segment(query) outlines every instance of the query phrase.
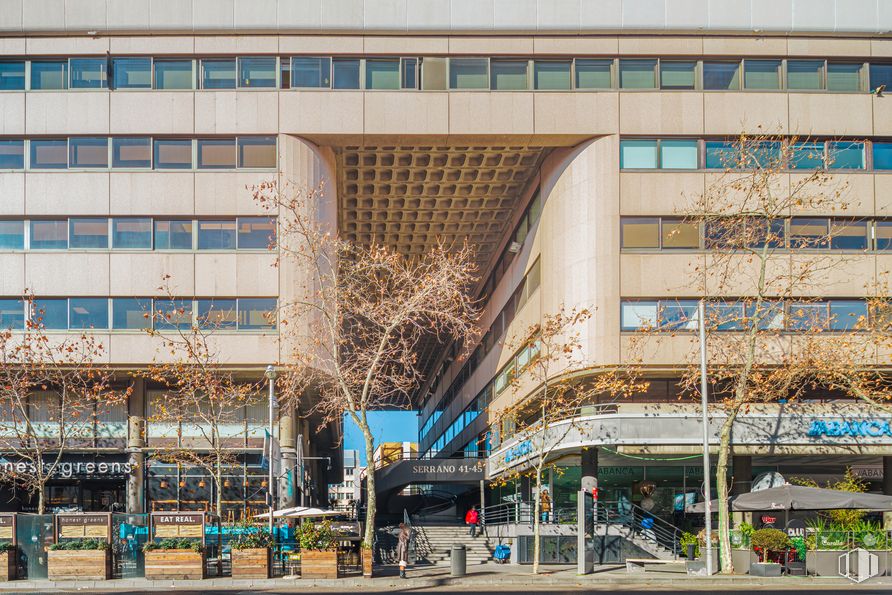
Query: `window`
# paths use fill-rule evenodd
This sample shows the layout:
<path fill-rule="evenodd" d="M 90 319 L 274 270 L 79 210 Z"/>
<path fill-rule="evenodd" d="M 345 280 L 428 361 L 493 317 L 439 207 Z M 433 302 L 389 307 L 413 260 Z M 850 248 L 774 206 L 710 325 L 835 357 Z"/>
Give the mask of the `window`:
<path fill-rule="evenodd" d="M 534 88 L 538 90 L 567 90 L 571 89 L 571 61 L 540 61 L 536 60 L 534 64 L 533 72 Z"/>
<path fill-rule="evenodd" d="M 262 217 L 240 217 L 238 221 L 237 243 L 238 249 L 267 249 L 274 240 L 276 232 L 276 221 L 274 218 Z"/>
<path fill-rule="evenodd" d="M 746 316 L 748 326 L 757 325 L 760 330 L 783 330 L 785 322 L 784 309 L 784 303 L 780 301 L 764 301 L 759 304 L 753 301 L 746 303 Z"/>
<path fill-rule="evenodd" d="M 830 169 L 865 169 L 865 144 L 862 142 L 828 142 L 828 160 Z"/>
<path fill-rule="evenodd" d="M 528 77 L 527 73 L 528 67 L 528 61 L 524 60 L 492 60 L 490 63 L 490 88 L 494 90 L 525 90 L 529 88 Z"/>
<path fill-rule="evenodd" d="M 221 59 L 219 60 L 201 60 L 202 83 L 201 87 L 204 89 L 236 89 L 236 59 Z"/>
<path fill-rule="evenodd" d="M 241 330 L 268 330 L 276 328 L 276 316 L 277 302 L 275 298 L 240 298 L 238 301 L 238 328 Z"/>
<path fill-rule="evenodd" d="M 418 89 L 418 58 L 401 58 L 401 87 L 404 89 Z"/>
<path fill-rule="evenodd" d="M 305 58 L 293 57 L 291 63 L 291 84 L 292 88 L 326 88 L 330 87 L 330 78 L 331 64 L 329 58 L 317 58 L 309 57 Z"/>
<path fill-rule="evenodd" d="M 228 139 L 199 139 L 197 142 L 197 167 L 200 169 L 234 169 L 236 166 L 236 142 L 234 138 Z"/>
<path fill-rule="evenodd" d="M 112 168 L 150 168 L 152 164 L 152 156 L 151 139 L 147 137 L 116 137 L 112 139 Z"/>
<path fill-rule="evenodd" d="M 764 247 L 767 242 L 769 249 L 782 249 L 785 245 L 785 221 L 782 219 L 777 219 L 751 218 L 745 223 L 748 229 L 747 238 L 748 247 L 753 248 L 760 249 Z"/>
<path fill-rule="evenodd" d="M 31 220 L 30 225 L 30 248 L 34 250 L 52 249 L 68 249 L 68 222 L 65 220 Z"/>
<path fill-rule="evenodd" d="M 0 140 L 0 169 L 15 169 L 19 170 L 24 168 L 24 140 L 19 139 L 17 140 Z"/>
<path fill-rule="evenodd" d="M 112 220 L 112 247 L 116 249 L 145 249 L 150 250 L 152 247 L 152 221 L 148 218 L 116 218 Z"/>
<path fill-rule="evenodd" d="M 868 224 L 864 221 L 855 221 L 833 220 L 830 226 L 830 248 L 836 250 L 845 250 L 862 251 L 868 249 Z"/>
<path fill-rule="evenodd" d="M 67 61 L 31 61 L 31 83 L 30 88 L 33 90 L 60 90 L 68 88 L 68 65 Z"/>
<path fill-rule="evenodd" d="M 876 250 L 885 251 L 892 250 L 892 220 L 884 220 L 880 221 L 875 221 Z"/>
<path fill-rule="evenodd" d="M 660 165 L 661 169 L 696 169 L 699 167 L 698 158 L 698 140 L 660 140 Z"/>
<path fill-rule="evenodd" d="M 69 167 L 74 168 L 108 168 L 108 137 L 72 137 L 69 141 Z"/>
<path fill-rule="evenodd" d="M 489 89 L 488 60 L 484 58 L 453 58 L 449 60 L 449 89 Z"/>
<path fill-rule="evenodd" d="M 232 250 L 236 249 L 236 222 L 231 220 L 213 220 L 209 221 L 198 221 L 198 250 Z"/>
<path fill-rule="evenodd" d="M 885 86 L 887 91 L 888 90 L 892 89 L 892 63 L 882 64 L 875 64 L 871 63 L 869 71 L 870 83 L 870 90 L 875 91 L 878 87 Z"/>
<path fill-rule="evenodd" d="M 824 166 L 824 143 L 814 142 L 804 142 L 794 144 L 790 150 L 790 168 L 795 169 L 822 169 Z"/>
<path fill-rule="evenodd" d="M 74 329 L 105 329 L 109 328 L 108 322 L 109 304 L 107 298 L 69 298 L 69 328 Z"/>
<path fill-rule="evenodd" d="M 154 222 L 154 246 L 156 250 L 192 250 L 193 246 L 192 237 L 192 220 L 155 220 Z"/>
<path fill-rule="evenodd" d="M 613 87 L 612 82 L 612 72 L 613 60 L 577 59 L 575 62 L 575 81 L 577 89 L 610 89 Z"/>
<path fill-rule="evenodd" d="M 141 89 L 150 89 L 152 86 L 152 59 L 147 57 L 141 58 L 114 58 L 112 61 L 112 67 L 113 89 L 126 89 L 130 88 Z"/>
<path fill-rule="evenodd" d="M 276 57 L 238 57 L 239 77 L 238 86 L 244 88 L 275 88 L 277 83 L 276 74 Z"/>
<path fill-rule="evenodd" d="M 629 89 L 651 89 L 656 88 L 656 79 L 655 75 L 657 62 L 656 60 L 631 60 L 621 59 L 619 62 L 619 76 L 620 88 Z"/>
<path fill-rule="evenodd" d="M 659 329 L 664 330 L 672 331 L 679 330 L 694 330 L 698 329 L 698 302 L 693 300 L 668 301 L 660 301 L 659 314 Z"/>
<path fill-rule="evenodd" d="M 704 156 L 706 169 L 726 169 L 735 168 L 739 159 L 738 154 L 738 150 L 731 142 L 721 141 L 706 141 L 704 146 L 705 154 Z"/>
<path fill-rule="evenodd" d="M 68 144 L 67 139 L 31 139 L 30 144 L 30 165 L 31 169 L 63 169 L 67 168 L 68 162 Z"/>
<path fill-rule="evenodd" d="M 892 143 L 888 142 L 873 142 L 873 170 L 888 170 L 892 169 Z"/>
<path fill-rule="evenodd" d="M 740 62 L 717 62 L 705 61 L 703 64 L 703 86 L 704 90 L 740 90 Z"/>
<path fill-rule="evenodd" d="M 621 304 L 621 330 L 626 331 L 632 331 L 644 328 L 655 328 L 657 323 L 657 315 L 658 305 L 656 301 L 626 301 Z"/>
<path fill-rule="evenodd" d="M 744 60 L 744 88 L 755 90 L 776 90 L 781 88 L 780 81 L 780 73 L 781 61 L 777 60 L 750 60 Z"/>
<path fill-rule="evenodd" d="M 154 60 L 154 84 L 156 89 L 165 90 L 186 90 L 194 88 L 193 77 L 193 60 L 187 59 L 181 59 L 159 60 Z"/>
<path fill-rule="evenodd" d="M 787 88 L 791 90 L 819 90 L 824 88 L 824 62 L 819 60 L 788 60 L 787 65 Z"/>
<path fill-rule="evenodd" d="M 21 60 L 18 61 L 0 61 L 0 90 L 8 91 L 9 90 L 25 90 L 25 62 Z"/>
<path fill-rule="evenodd" d="M 154 146 L 153 161 L 155 169 L 192 169 L 192 139 L 154 139 Z"/>
<path fill-rule="evenodd" d="M 0 249 L 5 250 L 20 250 L 24 249 L 24 222 L 21 220 L 0 220 Z"/>
<path fill-rule="evenodd" d="M 731 302 L 707 302 L 705 306 L 705 321 L 708 326 L 719 331 L 738 331 L 743 330 L 745 313 L 743 303 Z"/>
<path fill-rule="evenodd" d="M 747 163 L 743 164 L 748 168 L 776 168 L 784 165 L 782 157 L 782 144 L 779 142 L 759 141 L 757 142 L 749 142 L 743 147 Z"/>
<path fill-rule="evenodd" d="M 69 218 L 69 248 L 96 249 L 108 249 L 108 220 L 104 218 Z"/>
<path fill-rule="evenodd" d="M 24 330 L 25 325 L 24 302 L 19 299 L 0 299 L 0 329 Z"/>
<path fill-rule="evenodd" d="M 102 89 L 107 88 L 107 60 L 104 58 L 73 58 L 69 60 L 70 76 L 70 87 L 73 89 Z"/>
<path fill-rule="evenodd" d="M 161 330 L 188 329 L 192 327 L 192 300 L 175 299 L 173 300 L 155 300 L 153 313 L 154 323 L 154 327 Z"/>
<path fill-rule="evenodd" d="M 844 63 L 828 62 L 827 67 L 827 88 L 829 91 L 846 92 L 858 92 L 863 90 L 862 77 L 863 63 Z"/>
<path fill-rule="evenodd" d="M 698 224 L 675 218 L 663 218 L 661 226 L 662 249 L 695 249 L 699 248 L 699 243 L 700 233 Z"/>
<path fill-rule="evenodd" d="M 365 88 L 375 90 L 392 90 L 401 88 L 400 69 L 400 61 L 397 59 L 366 59 Z"/>
<path fill-rule="evenodd" d="M 696 88 L 696 69 L 697 63 L 694 61 L 660 61 L 660 85 L 662 89 L 674 90 L 692 90 Z"/>
<path fill-rule="evenodd" d="M 360 89 L 360 59 L 334 59 L 332 63 L 333 65 L 333 89 Z"/>
<path fill-rule="evenodd" d="M 198 324 L 200 328 L 218 330 L 237 329 L 237 324 L 236 303 L 236 299 L 202 299 L 197 301 L 197 308 Z"/>
<path fill-rule="evenodd" d="M 448 59 L 443 57 L 426 57 L 421 59 L 421 88 L 425 90 L 443 90 L 447 89 L 448 73 Z"/>
<path fill-rule="evenodd" d="M 30 320 L 35 324 L 41 326 L 45 329 L 50 330 L 68 330 L 68 301 L 65 299 L 34 299 L 31 306 Z"/>
<path fill-rule="evenodd" d="M 813 218 L 793 217 L 790 222 L 790 247 L 794 249 L 806 249 L 827 248 L 828 238 L 828 219 L 822 218 Z"/>
<path fill-rule="evenodd" d="M 627 139 L 620 142 L 620 169 L 657 169 L 657 140 L 631 140 Z"/>
<path fill-rule="evenodd" d="M 815 329 L 827 328 L 828 316 L 828 304 L 820 302 L 792 302 L 789 306 L 789 330 L 804 331 Z"/>
<path fill-rule="evenodd" d="M 152 304 L 151 298 L 114 298 L 112 301 L 112 328 L 118 330 L 139 330 L 151 328 Z"/>
<path fill-rule="evenodd" d="M 240 137 L 237 139 L 238 155 L 238 168 L 275 168 L 277 160 L 276 157 L 276 136 L 264 136 L 262 137 Z"/>
<path fill-rule="evenodd" d="M 847 331 L 856 330 L 863 327 L 868 317 L 868 309 L 867 302 L 860 300 L 832 300 L 830 303 L 830 330 Z"/>

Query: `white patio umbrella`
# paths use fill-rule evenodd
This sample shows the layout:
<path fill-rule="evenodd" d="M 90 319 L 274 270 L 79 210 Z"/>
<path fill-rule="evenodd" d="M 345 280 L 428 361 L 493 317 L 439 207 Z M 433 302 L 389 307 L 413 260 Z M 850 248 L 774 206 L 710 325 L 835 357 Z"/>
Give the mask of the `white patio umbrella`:
<path fill-rule="evenodd" d="M 342 514 L 335 511 L 309 507 L 298 506 L 274 511 L 273 518 L 314 518 L 330 516 L 336 516 Z M 269 513 L 257 514 L 254 518 L 269 518 Z"/>

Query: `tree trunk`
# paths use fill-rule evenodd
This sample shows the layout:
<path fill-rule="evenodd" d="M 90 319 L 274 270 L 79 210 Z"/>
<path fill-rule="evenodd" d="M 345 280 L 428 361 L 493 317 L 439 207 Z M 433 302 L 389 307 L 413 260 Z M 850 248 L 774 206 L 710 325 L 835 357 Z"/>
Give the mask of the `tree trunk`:
<path fill-rule="evenodd" d="M 537 466 L 536 471 L 536 494 L 534 500 L 534 505 L 533 524 L 534 532 L 533 536 L 534 542 L 533 565 L 533 574 L 538 574 L 539 569 L 540 551 L 540 519 L 541 509 L 542 471 L 541 467 Z"/>
<path fill-rule="evenodd" d="M 376 495 L 374 460 L 374 438 L 370 430 L 365 423 L 360 428 L 363 434 L 365 444 L 367 464 L 366 487 L 367 485 L 367 504 L 365 533 L 363 541 L 364 545 L 373 551 L 375 538 Z"/>
<path fill-rule="evenodd" d="M 222 517 L 222 494 L 223 486 L 221 465 L 218 459 L 218 464 L 215 475 L 216 492 L 215 505 L 216 509 L 216 513 Z"/>
<path fill-rule="evenodd" d="M 45 485 L 41 483 L 38 487 L 38 514 L 45 515 Z"/>
<path fill-rule="evenodd" d="M 728 498 L 728 464 L 730 456 L 731 446 L 732 428 L 737 415 L 737 408 L 729 410 L 721 428 L 718 459 L 716 469 L 716 480 L 718 504 L 719 555 L 721 563 L 721 572 L 729 574 L 733 572 L 733 564 L 731 555 L 730 532 L 730 516 Z M 711 547 L 711 544 L 706 544 L 706 547 Z"/>

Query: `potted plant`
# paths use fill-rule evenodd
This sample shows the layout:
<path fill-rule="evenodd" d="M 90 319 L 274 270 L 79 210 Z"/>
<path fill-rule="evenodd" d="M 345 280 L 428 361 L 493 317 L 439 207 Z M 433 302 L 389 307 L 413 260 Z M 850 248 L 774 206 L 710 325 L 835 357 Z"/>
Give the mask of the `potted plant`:
<path fill-rule="evenodd" d="M 201 543 L 193 539 L 185 538 L 170 538 L 146 543 L 143 547 L 145 558 L 145 578 L 151 580 L 196 579 L 202 579 L 206 577 L 205 553 Z"/>
<path fill-rule="evenodd" d="M 271 549 L 274 544 L 268 529 L 258 528 L 248 524 L 238 525 L 239 532 L 230 542 L 232 574 L 232 578 L 270 578 L 271 565 L 270 560 Z"/>
<path fill-rule="evenodd" d="M 750 572 L 751 564 L 759 562 L 758 558 L 754 553 L 751 546 L 752 535 L 755 529 L 752 524 L 744 522 L 738 525 L 736 529 L 732 530 L 730 534 L 731 542 L 731 558 L 735 573 L 742 574 L 746 574 Z"/>
<path fill-rule="evenodd" d="M 364 542 L 361 545 L 361 550 L 362 572 L 364 578 L 372 578 L 374 571 L 374 553 L 371 545 Z"/>
<path fill-rule="evenodd" d="M 688 532 L 683 532 L 680 538 L 679 543 L 683 555 L 690 560 L 694 560 L 699 557 L 699 539 L 695 534 Z"/>
<path fill-rule="evenodd" d="M 111 555 L 109 543 L 105 539 L 89 538 L 68 540 L 50 545 L 47 557 L 47 579 L 52 580 L 106 580 L 111 578 Z"/>
<path fill-rule="evenodd" d="M 16 579 L 17 555 L 17 549 L 14 544 L 10 542 L 0 541 L 0 581 L 8 581 Z"/>
<path fill-rule="evenodd" d="M 757 576 L 770 577 L 781 576 L 781 564 L 769 562 L 769 554 L 773 552 L 784 552 L 790 545 L 789 537 L 783 531 L 773 528 L 764 528 L 752 532 L 751 543 L 752 547 L 761 553 L 762 562 L 752 564 L 750 568 L 750 574 Z"/>
<path fill-rule="evenodd" d="M 841 523 L 829 522 L 824 518 L 818 517 L 807 522 L 808 530 L 806 540 L 806 568 L 808 573 L 820 576 L 838 576 L 839 568 L 839 556 L 845 550 L 849 549 L 850 543 L 850 534 Z"/>
<path fill-rule="evenodd" d="M 298 532 L 298 541 L 301 553 L 301 578 L 318 578 L 322 579 L 339 578 L 338 559 L 335 538 L 329 520 L 318 524 L 308 520 L 300 526 Z"/>

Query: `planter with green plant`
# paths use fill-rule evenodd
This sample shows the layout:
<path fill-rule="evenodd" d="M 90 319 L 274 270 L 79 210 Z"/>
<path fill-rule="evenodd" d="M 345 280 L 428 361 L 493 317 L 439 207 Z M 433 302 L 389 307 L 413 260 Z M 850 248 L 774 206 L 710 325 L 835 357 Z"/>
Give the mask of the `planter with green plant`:
<path fill-rule="evenodd" d="M 759 553 L 762 561 L 751 565 L 749 573 L 755 576 L 772 577 L 781 575 L 781 564 L 769 562 L 769 555 L 772 553 L 783 553 L 790 545 L 790 540 L 786 533 L 780 530 L 772 528 L 764 528 L 752 532 L 751 543 L 752 547 Z"/>
<path fill-rule="evenodd" d="M 87 538 L 63 541 L 49 546 L 47 557 L 47 579 L 52 580 L 106 580 L 111 578 L 111 553 L 109 544 L 105 539 Z"/>
<path fill-rule="evenodd" d="M 318 524 L 311 521 L 306 521 L 296 530 L 301 552 L 301 577 L 306 578 L 339 578 L 338 553 L 336 547 L 336 540 L 329 521 L 324 521 Z"/>
<path fill-rule="evenodd" d="M 6 581 L 15 580 L 16 576 L 17 560 L 17 548 L 12 542 L 0 541 L 0 581 Z"/>
<path fill-rule="evenodd" d="M 270 561 L 271 549 L 274 545 L 272 537 L 267 529 L 261 529 L 248 525 L 241 525 L 237 528 L 241 531 L 230 541 L 232 574 L 232 578 L 270 578 L 271 565 Z"/>
<path fill-rule="evenodd" d="M 699 557 L 700 546 L 698 536 L 689 532 L 683 532 L 679 541 L 679 545 L 683 555 L 690 560 L 693 560 Z"/>
<path fill-rule="evenodd" d="M 151 580 L 198 579 L 206 578 L 205 551 L 200 542 L 194 539 L 184 538 L 168 538 L 146 543 L 143 547 L 145 558 L 145 578 Z"/>
<path fill-rule="evenodd" d="M 755 529 L 750 523 L 743 522 L 730 532 L 732 562 L 735 574 L 749 574 L 752 563 L 758 563 L 759 559 L 753 551 L 751 544 L 752 535 Z"/>

